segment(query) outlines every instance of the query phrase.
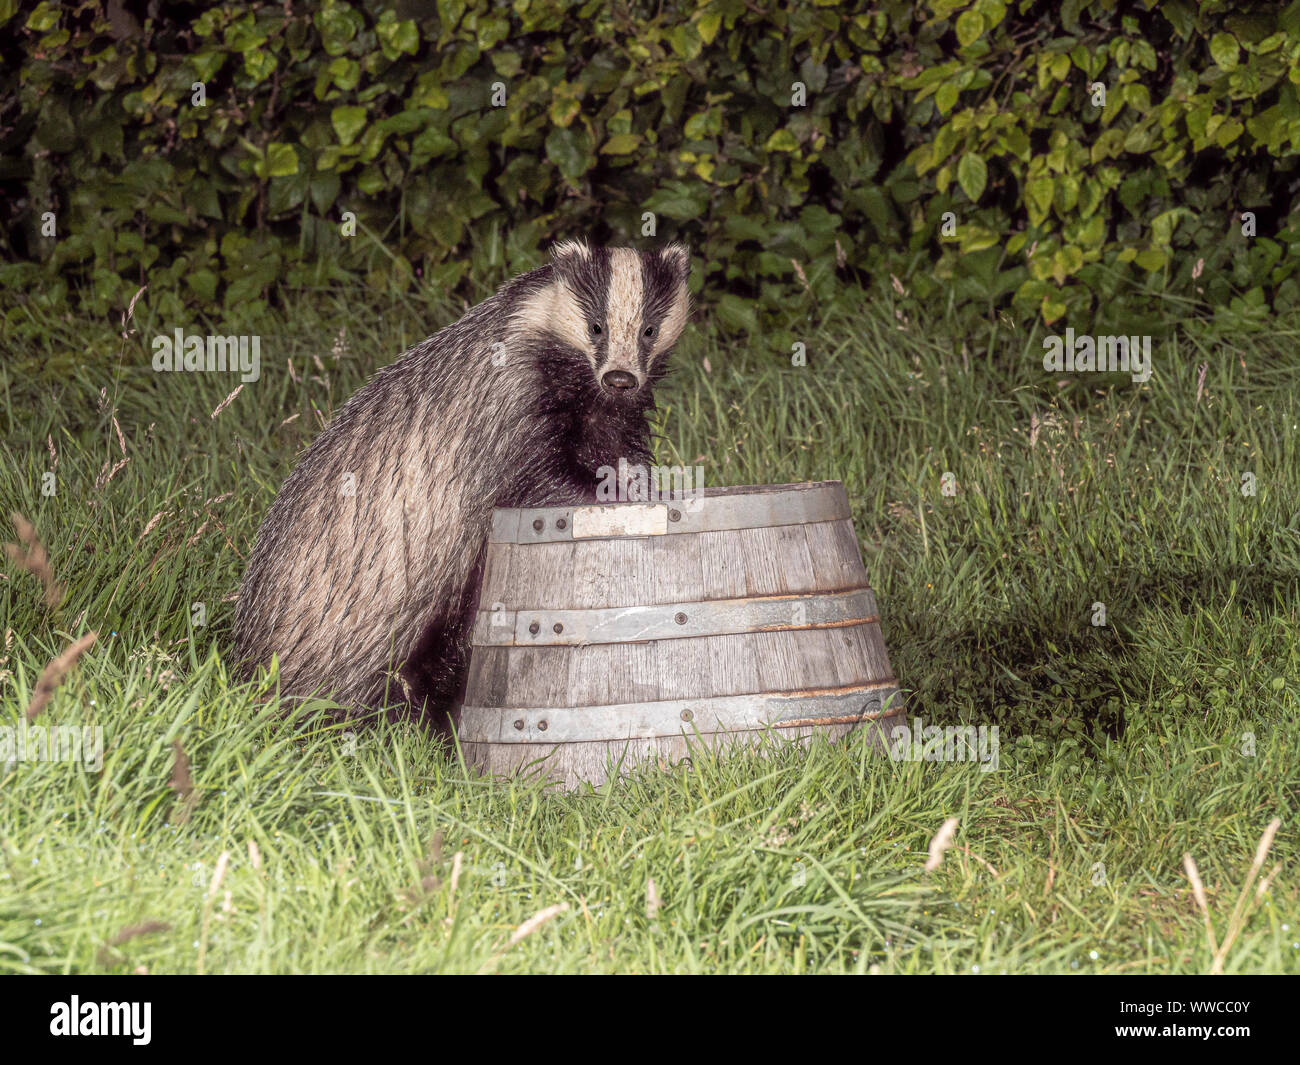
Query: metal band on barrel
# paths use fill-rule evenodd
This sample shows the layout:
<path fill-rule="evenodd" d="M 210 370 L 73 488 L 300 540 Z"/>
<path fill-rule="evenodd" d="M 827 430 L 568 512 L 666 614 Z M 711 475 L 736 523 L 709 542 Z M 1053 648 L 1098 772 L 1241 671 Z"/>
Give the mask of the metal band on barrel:
<path fill-rule="evenodd" d="M 891 718 L 904 712 L 895 678 L 867 684 L 838 689 L 603 705 L 575 708 L 498 708 L 466 706 L 461 709 L 460 741 L 470 743 L 557 743 L 618 740 L 713 733 L 855 724 Z"/>
<path fill-rule="evenodd" d="M 572 610 L 511 611 L 503 609 L 478 611 L 473 636 L 474 646 L 573 646 L 646 641 L 771 631 L 786 631 L 846 626 L 879 621 L 873 591 L 866 587 L 832 593 L 719 600 L 651 606 Z"/>
<path fill-rule="evenodd" d="M 505 508 L 494 510 L 490 541 L 496 543 L 540 543 L 629 536 L 648 536 L 798 525 L 847 519 L 851 517 L 846 494 L 840 482 L 827 482 L 806 488 L 706 496 L 690 499 L 651 503 L 615 503 L 560 507 L 515 509 Z"/>

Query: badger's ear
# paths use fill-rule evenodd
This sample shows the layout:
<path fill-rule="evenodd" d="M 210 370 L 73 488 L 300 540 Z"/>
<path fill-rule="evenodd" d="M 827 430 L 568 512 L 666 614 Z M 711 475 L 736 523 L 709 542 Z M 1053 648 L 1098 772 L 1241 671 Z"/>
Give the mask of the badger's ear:
<path fill-rule="evenodd" d="M 690 272 L 690 253 L 686 246 L 679 243 L 674 243 L 665 246 L 659 253 L 660 259 L 674 269 L 683 283 L 688 280 Z"/>
<path fill-rule="evenodd" d="M 587 243 L 579 239 L 560 241 L 553 245 L 551 249 L 551 260 L 556 265 L 560 265 L 566 262 L 589 261 L 592 255 L 591 249 Z"/>

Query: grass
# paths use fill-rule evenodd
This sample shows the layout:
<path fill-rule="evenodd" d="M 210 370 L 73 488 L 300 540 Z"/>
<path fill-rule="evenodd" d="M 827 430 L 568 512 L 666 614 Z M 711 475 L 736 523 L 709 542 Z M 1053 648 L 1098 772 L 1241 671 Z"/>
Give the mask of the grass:
<path fill-rule="evenodd" d="M 840 479 L 847 485 L 895 667 L 909 693 L 909 712 L 928 723 L 998 726 L 1000 767 L 881 758 L 860 738 L 803 752 L 779 746 L 667 770 L 647 766 L 596 792 L 557 796 L 531 781 L 486 781 L 436 740 L 396 725 L 352 732 L 303 712 L 286 722 L 271 679 L 239 684 L 228 671 L 232 598 L 258 522 L 299 450 L 368 373 L 460 311 L 405 299 L 365 310 L 313 293 L 272 319 L 188 330 L 262 335 L 262 375 L 213 416 L 237 382 L 151 372 L 146 339 L 177 324 L 154 322 L 142 298 L 126 340 L 114 323 L 52 319 L 0 363 L 0 511 L 30 517 L 67 595 L 51 610 L 39 580 L 10 561 L 0 578 L 0 726 L 17 727 L 48 662 L 89 630 L 99 633 L 35 724 L 103 727 L 104 764 L 0 760 L 0 970 L 31 972 L 613 971 L 622 972 L 1209 972 L 1216 955 L 1183 861 L 1193 856 L 1225 972 L 1300 972 L 1300 910 L 1296 879 L 1300 712 L 1300 383 L 1294 322 L 1263 336 L 1221 336 L 1189 324 L 1155 343 L 1156 376 L 1140 387 L 1119 376 L 1045 374 L 1040 338 L 1002 328 L 984 350 L 966 351 L 957 320 L 901 321 L 888 305 L 832 312 L 807 333 L 808 365 L 697 326 L 683 342 L 657 418 L 662 460 L 703 464 L 710 484 Z M 931 839 L 950 816 L 959 819 L 954 845 L 931 874 L 922 870 Z M 1282 865 L 1261 895 L 1250 872 L 1260 835 L 1281 818 L 1260 877 Z"/>

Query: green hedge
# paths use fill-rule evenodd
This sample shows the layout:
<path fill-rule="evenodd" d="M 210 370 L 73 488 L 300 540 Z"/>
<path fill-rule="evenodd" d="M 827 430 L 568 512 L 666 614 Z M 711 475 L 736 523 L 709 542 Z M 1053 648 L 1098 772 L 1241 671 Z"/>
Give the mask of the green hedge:
<path fill-rule="evenodd" d="M 960 0 L 772 3 L 768 0 L 511 1 L 474 0 L 169 3 L 151 20 L 143 3 L 0 3 L 3 109 L 0 113 L 0 279 L 8 324 L 21 329 L 27 300 L 116 314 L 146 280 L 153 309 L 169 317 L 274 299 L 279 285 L 362 284 L 378 289 L 460 285 L 476 264 L 523 270 L 558 235 L 638 242 L 651 211 L 660 237 L 686 239 L 717 319 L 740 333 L 780 336 L 848 287 L 897 278 L 901 304 L 950 299 L 987 313 L 1076 322 L 1134 311 L 1154 298 L 1187 297 L 1187 313 L 1229 314 L 1246 326 L 1299 301 L 1294 206 L 1300 133 L 1300 3 L 1078 0 L 1044 3 Z M 1254 211 L 1257 236 L 1243 236 L 1240 211 Z M 356 213 L 357 236 L 341 236 L 343 211 Z M 55 212 L 56 237 L 42 236 L 42 212 Z M 1105 85 L 1105 107 L 1094 106 L 1092 84 Z M 204 83 L 207 106 L 193 106 L 196 82 Z"/>

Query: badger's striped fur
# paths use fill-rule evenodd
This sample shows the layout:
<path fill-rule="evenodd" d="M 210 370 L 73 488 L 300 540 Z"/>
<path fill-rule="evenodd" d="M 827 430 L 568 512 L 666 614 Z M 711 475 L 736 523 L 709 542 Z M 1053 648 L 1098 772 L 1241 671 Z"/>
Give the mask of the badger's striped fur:
<path fill-rule="evenodd" d="M 492 296 L 382 370 L 355 394 L 310 446 L 281 489 L 261 526 L 239 594 L 235 623 L 235 653 L 246 672 L 279 656 L 281 691 L 292 696 L 324 692 L 351 709 L 400 704 L 418 712 L 443 709 L 456 697 L 466 664 L 468 638 L 492 508 L 594 501 L 598 467 L 650 461 L 645 413 L 653 407 L 652 388 L 687 321 L 689 255 L 677 244 L 652 253 L 566 242 L 553 248 L 550 264 L 510 281 Z"/>

